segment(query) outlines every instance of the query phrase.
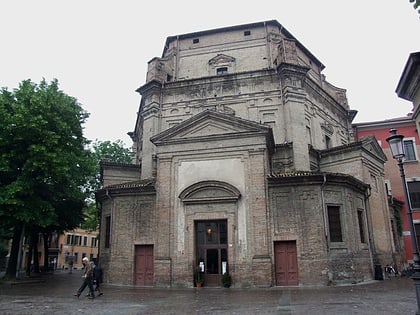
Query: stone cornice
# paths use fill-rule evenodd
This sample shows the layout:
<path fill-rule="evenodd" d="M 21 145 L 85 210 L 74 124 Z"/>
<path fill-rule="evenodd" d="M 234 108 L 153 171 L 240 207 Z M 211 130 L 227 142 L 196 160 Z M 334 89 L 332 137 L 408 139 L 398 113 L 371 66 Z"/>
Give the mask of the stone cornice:
<path fill-rule="evenodd" d="M 339 186 L 346 185 L 351 187 L 363 193 L 367 193 L 370 187 L 370 185 L 363 182 L 352 176 L 347 174 L 337 173 L 316 172 L 300 171 L 290 173 L 286 173 L 270 174 L 267 178 L 269 187 L 282 186 L 287 186 L 294 185 L 292 186 L 309 185 L 323 185 L 325 184 Z"/>
<path fill-rule="evenodd" d="M 416 93 L 420 88 L 420 52 L 414 52 L 416 53 L 411 53 L 406 64 L 396 89 L 396 92 L 399 97 L 405 99 L 412 102 Z"/>
<path fill-rule="evenodd" d="M 140 94 L 143 95 L 150 91 L 154 89 L 161 89 L 162 87 L 162 83 L 156 80 L 152 80 L 135 90 Z"/>
<path fill-rule="evenodd" d="M 133 195 L 154 194 L 156 193 L 155 184 L 155 179 L 149 179 L 145 180 L 141 180 L 112 185 L 107 186 L 99 190 L 95 194 L 97 201 L 103 201 L 107 199 L 111 199 L 116 196 Z"/>

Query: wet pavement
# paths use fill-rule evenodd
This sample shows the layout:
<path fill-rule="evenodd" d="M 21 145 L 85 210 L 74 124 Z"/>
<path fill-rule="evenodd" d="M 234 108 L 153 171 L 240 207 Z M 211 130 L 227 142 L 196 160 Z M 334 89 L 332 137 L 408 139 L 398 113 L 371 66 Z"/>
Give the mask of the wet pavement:
<path fill-rule="evenodd" d="M 165 289 L 110 286 L 103 285 L 102 290 L 104 295 L 91 300 L 84 296 L 87 290 L 78 298 L 73 296 L 82 282 L 81 271 L 77 270 L 71 274 L 67 271 L 59 271 L 51 274 L 11 281 L 0 280 L 0 314 L 149 314 L 246 314 L 276 314 L 281 315 L 304 314 L 397 314 L 402 315 L 415 314 L 417 306 L 413 281 L 409 278 L 399 277 L 355 285 L 317 288 L 283 288 L 251 289 L 217 288 Z"/>

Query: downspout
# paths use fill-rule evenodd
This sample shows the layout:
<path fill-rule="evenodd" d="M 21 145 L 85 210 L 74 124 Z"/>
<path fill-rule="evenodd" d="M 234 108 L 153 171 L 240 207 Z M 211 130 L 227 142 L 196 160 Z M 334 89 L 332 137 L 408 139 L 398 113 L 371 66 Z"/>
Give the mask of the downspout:
<path fill-rule="evenodd" d="M 111 216 L 110 225 L 110 229 L 111 231 L 112 229 L 113 219 L 113 215 L 114 201 L 112 197 L 110 196 L 109 191 L 110 190 L 106 189 L 106 197 L 111 200 L 111 213 L 110 218 Z M 112 239 L 112 234 L 110 230 L 110 235 L 109 236 L 110 238 L 109 243 L 111 249 Z"/>
<path fill-rule="evenodd" d="M 328 232 L 327 211 L 327 210 L 325 202 L 324 189 L 327 179 L 326 181 L 326 176 L 327 175 L 323 174 L 323 182 L 321 186 L 321 199 L 323 211 L 324 230 L 324 235 L 326 243 L 327 248 L 327 252 L 329 252 L 329 251 Z"/>
<path fill-rule="evenodd" d="M 367 194 L 366 192 L 365 195 L 365 217 L 368 235 L 368 239 L 367 237 L 369 251 L 371 263 L 371 267 L 372 273 L 374 276 L 373 278 L 375 278 L 375 268 L 376 255 L 376 251 L 373 245 L 373 243 L 374 243 L 372 239 L 373 235 L 371 231 L 373 230 L 371 224 L 368 213 L 368 210 L 370 214 L 370 206 L 369 199 L 371 195 L 370 188 L 369 186 Z"/>

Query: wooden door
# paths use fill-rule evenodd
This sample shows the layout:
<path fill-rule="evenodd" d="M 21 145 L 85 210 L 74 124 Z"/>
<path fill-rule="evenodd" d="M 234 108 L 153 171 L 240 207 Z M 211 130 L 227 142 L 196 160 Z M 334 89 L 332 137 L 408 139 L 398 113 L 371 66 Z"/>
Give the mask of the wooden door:
<path fill-rule="evenodd" d="M 296 241 L 282 241 L 274 243 L 275 261 L 275 268 L 276 286 L 285 286 L 298 285 L 298 273 L 297 256 Z"/>
<path fill-rule="evenodd" d="M 154 272 L 154 264 L 153 249 L 153 245 L 136 245 L 135 248 L 135 285 L 142 286 L 153 286 Z"/>

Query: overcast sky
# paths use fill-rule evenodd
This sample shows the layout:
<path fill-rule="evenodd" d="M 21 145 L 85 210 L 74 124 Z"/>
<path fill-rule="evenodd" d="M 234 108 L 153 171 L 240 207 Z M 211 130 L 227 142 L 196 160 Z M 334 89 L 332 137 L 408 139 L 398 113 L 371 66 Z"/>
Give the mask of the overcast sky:
<path fill-rule="evenodd" d="M 0 10 L 0 86 L 13 90 L 22 80 L 29 79 L 38 84 L 43 77 L 48 81 L 56 78 L 65 93 L 75 97 L 91 115 L 85 126 L 85 136 L 92 140 L 123 140 L 128 147 L 132 143 L 126 132 L 133 131 L 140 98 L 134 90 L 145 83 L 147 62 L 153 58 L 161 56 L 166 38 L 170 36 L 217 28 L 276 19 L 325 65 L 324 74 L 333 85 L 346 89 L 350 107 L 358 112 L 355 122 L 374 121 L 404 116 L 412 110 L 412 104 L 397 97 L 395 90 L 409 54 L 420 50 L 420 19 L 409 0 L 372 1 L 368 0 L 339 1 L 335 0 L 269 0 L 247 1 L 225 0 L 201 1 L 197 0 L 157 1 L 124 0 L 118 1 L 96 0 L 26 0 L 2 0 Z"/>

